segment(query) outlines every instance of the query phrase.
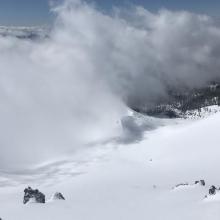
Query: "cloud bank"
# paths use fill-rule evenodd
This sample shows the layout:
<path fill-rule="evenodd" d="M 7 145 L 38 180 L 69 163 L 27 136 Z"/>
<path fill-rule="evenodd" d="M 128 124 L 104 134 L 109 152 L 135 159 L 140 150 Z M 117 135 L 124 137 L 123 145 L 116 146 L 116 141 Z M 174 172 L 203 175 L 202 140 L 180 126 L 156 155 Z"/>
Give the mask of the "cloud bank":
<path fill-rule="evenodd" d="M 166 97 L 167 87 L 180 88 L 190 88 L 199 87 L 210 81 L 219 79 L 220 75 L 220 24 L 214 19 L 205 15 L 198 15 L 183 11 L 177 12 L 162 10 L 156 13 L 152 13 L 142 7 L 135 6 L 129 9 L 116 9 L 110 14 L 105 14 L 92 5 L 82 1 L 72 0 L 64 3 L 52 9 L 56 16 L 55 22 L 48 38 L 41 41 L 20 40 L 12 37 L 0 37 L 0 94 L 1 98 L 0 119 L 0 168 L 5 169 L 14 168 L 18 166 L 23 167 L 74 152 L 89 142 L 107 138 L 117 135 L 121 132 L 119 120 L 126 112 L 125 103 L 135 105 L 141 103 L 151 105 L 162 97 Z"/>

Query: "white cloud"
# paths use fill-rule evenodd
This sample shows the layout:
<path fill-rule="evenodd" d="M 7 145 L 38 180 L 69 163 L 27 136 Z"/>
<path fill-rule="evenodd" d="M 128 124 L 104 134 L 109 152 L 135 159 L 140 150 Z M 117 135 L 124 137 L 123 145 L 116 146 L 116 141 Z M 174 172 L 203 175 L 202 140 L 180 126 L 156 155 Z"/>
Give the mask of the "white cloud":
<path fill-rule="evenodd" d="M 174 12 L 163 10 L 155 14 L 139 7 L 124 11 L 119 10 L 113 15 L 104 14 L 93 7 L 80 1 L 66 1 L 63 5 L 56 8 L 57 18 L 49 39 L 39 42 L 34 42 L 9 38 L 0 38 L 0 94 L 1 98 L 0 119 L 0 167 L 9 167 L 42 161 L 78 149 L 88 142 L 116 134 L 117 121 L 125 111 L 122 100 L 132 103 L 143 102 L 150 104 L 160 97 L 166 95 L 165 89 L 168 85 L 177 87 L 182 86 L 191 87 L 200 86 L 209 81 L 219 77 L 220 61 L 220 27 L 211 17 L 184 12 Z"/>

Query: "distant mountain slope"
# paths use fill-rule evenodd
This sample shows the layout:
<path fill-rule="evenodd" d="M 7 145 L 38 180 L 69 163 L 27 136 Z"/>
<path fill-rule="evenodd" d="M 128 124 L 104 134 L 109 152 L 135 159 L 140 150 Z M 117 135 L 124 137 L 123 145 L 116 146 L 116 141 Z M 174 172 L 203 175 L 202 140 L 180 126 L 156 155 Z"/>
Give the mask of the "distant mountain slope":
<path fill-rule="evenodd" d="M 181 93 L 175 89 L 169 89 L 168 93 L 168 97 L 162 100 L 156 104 L 152 107 L 149 107 L 145 104 L 137 106 L 129 106 L 134 110 L 138 112 L 157 117 L 167 117 L 171 118 L 180 117 L 186 117 L 191 112 L 195 111 L 199 112 L 206 107 L 215 105 L 218 106 L 220 105 L 220 82 L 213 82 L 202 88 L 189 90 L 184 89 Z"/>
<path fill-rule="evenodd" d="M 49 29 L 50 28 L 44 27 L 34 27 L 36 26 L 30 27 L 23 27 L 17 26 L 19 27 L 13 26 L 0 26 L 0 36 L 5 37 L 14 37 L 20 39 L 29 39 L 33 40 L 40 39 L 47 37 L 48 37 Z"/>

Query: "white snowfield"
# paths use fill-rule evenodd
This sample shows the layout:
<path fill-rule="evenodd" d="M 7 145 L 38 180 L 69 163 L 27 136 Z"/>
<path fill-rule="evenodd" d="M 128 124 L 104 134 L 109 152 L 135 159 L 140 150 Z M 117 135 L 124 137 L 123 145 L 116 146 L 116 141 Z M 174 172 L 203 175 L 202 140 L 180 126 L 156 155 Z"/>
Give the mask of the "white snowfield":
<path fill-rule="evenodd" d="M 220 186 L 220 176 L 219 172 L 220 158 L 220 112 L 201 120 L 191 122 L 174 124 L 161 127 L 155 130 L 146 132 L 143 140 L 132 144 L 108 144 L 100 146 L 94 146 L 76 155 L 72 159 L 46 165 L 37 169 L 33 173 L 27 172 L 15 174 L 3 173 L 0 178 L 0 217 L 5 220 L 130 220 L 220 220 L 220 197 L 218 192 L 214 197 L 203 198 L 208 194 L 208 190 L 211 185 Z M 29 185 L 38 189 L 46 195 L 48 202 L 44 204 L 31 203 L 23 205 L 22 201 L 24 188 Z M 50 201 L 52 193 L 60 191 L 66 199 L 65 201 Z M 195 180 L 205 179 L 207 186 L 194 185 Z M 175 185 L 188 182 L 190 186 L 184 186 L 173 189 Z"/>

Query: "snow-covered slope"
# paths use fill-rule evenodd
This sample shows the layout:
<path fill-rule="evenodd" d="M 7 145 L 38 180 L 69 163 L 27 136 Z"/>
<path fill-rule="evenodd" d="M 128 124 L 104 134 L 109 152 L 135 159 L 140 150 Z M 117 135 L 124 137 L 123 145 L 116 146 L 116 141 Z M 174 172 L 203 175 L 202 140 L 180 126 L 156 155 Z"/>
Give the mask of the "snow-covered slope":
<path fill-rule="evenodd" d="M 0 193 L 0 216 L 4 220 L 53 220 L 58 219 L 71 220 L 75 219 L 80 220 L 134 220 L 149 219 L 162 220 L 166 219 L 173 220 L 199 219 L 206 220 L 220 220 L 220 214 L 218 194 L 212 198 L 203 199 L 208 193 L 209 186 L 213 185 L 220 186 L 220 178 L 218 171 L 220 152 L 219 144 L 220 112 L 207 118 L 197 121 L 163 126 L 156 130 L 145 133 L 145 138 L 140 142 L 127 145 L 123 144 L 109 143 L 105 145 L 94 146 L 82 152 L 67 160 L 45 165 L 32 172 L 23 172 L 18 175 L 2 173 Z M 51 201 L 44 204 L 22 204 L 23 190 L 27 185 L 36 187 L 46 194 L 47 200 L 56 191 L 62 192 L 67 200 L 64 201 Z M 207 186 L 193 185 L 194 181 L 204 179 Z M 176 184 L 189 182 L 190 185 L 173 189 Z"/>
<path fill-rule="evenodd" d="M 220 112 L 220 106 L 216 105 L 211 105 L 213 106 L 209 106 L 201 108 L 198 110 L 189 110 L 184 113 L 183 118 L 194 119 L 205 118 L 214 114 Z"/>

